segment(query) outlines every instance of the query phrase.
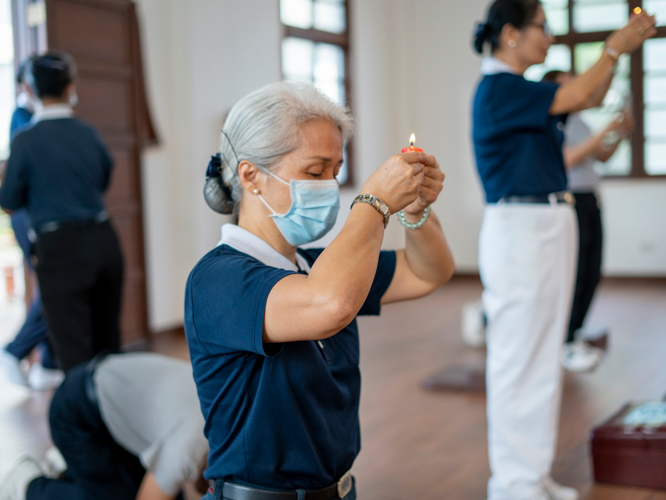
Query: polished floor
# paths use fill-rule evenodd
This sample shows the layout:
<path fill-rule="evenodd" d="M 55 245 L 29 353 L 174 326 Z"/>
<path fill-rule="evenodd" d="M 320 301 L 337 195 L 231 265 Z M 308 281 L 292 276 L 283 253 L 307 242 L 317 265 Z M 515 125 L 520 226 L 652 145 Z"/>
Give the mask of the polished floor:
<path fill-rule="evenodd" d="M 420 389 L 420 380 L 442 367 L 464 366 L 483 368 L 484 352 L 466 347 L 459 336 L 461 305 L 467 301 L 477 299 L 482 288 L 476 278 L 456 278 L 426 299 L 385 307 L 381 317 L 360 319 L 363 384 L 361 411 L 363 449 L 354 466 L 360 500 L 484 500 L 489 471 L 486 455 L 485 400 L 484 394 L 434 393 Z M 666 349 L 666 280 L 610 280 L 602 285 L 590 317 L 591 324 L 611 326 L 612 332 L 610 352 L 604 364 L 593 374 L 566 376 L 559 444 L 553 475 L 558 481 L 577 487 L 588 500 L 666 500 L 666 491 L 593 484 L 587 437 L 590 429 L 605 419 L 627 401 L 661 399 L 666 392 L 666 371 L 664 361 Z M 6 471 L 16 458 L 25 453 L 41 456 L 49 443 L 45 417 L 50 394 L 34 394 L 10 385 L 0 377 L 0 474 Z M 170 336 L 158 339 L 154 349 L 178 357 L 187 357 L 187 348 L 182 338 Z"/>

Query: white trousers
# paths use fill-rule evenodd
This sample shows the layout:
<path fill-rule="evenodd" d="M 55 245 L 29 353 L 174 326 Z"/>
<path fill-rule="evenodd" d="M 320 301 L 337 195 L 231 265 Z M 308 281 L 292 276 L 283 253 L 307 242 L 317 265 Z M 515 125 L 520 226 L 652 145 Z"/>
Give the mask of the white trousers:
<path fill-rule="evenodd" d="M 569 319 L 575 281 L 577 240 L 577 224 L 573 208 L 566 204 L 495 204 L 485 208 L 479 248 L 480 272 L 484 287 L 483 302 L 488 319 L 487 336 L 487 412 L 490 468 L 492 474 L 488 487 L 488 500 L 533 500 L 541 491 L 543 479 L 549 475 L 555 452 L 562 386 L 561 352 Z"/>

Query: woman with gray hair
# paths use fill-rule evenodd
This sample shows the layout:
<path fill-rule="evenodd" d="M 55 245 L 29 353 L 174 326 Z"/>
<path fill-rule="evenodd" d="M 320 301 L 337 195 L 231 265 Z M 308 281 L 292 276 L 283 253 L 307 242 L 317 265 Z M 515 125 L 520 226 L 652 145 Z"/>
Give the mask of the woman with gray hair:
<path fill-rule="evenodd" d="M 393 156 L 366 180 L 341 231 L 326 249 L 299 249 L 330 231 L 336 219 L 339 206 L 337 175 L 343 161 L 343 145 L 352 136 L 353 124 L 349 111 L 333 103 L 311 85 L 290 82 L 269 85 L 241 99 L 230 112 L 224 127 L 219 161 L 212 160 L 205 194 L 210 207 L 224 213 L 238 213 L 238 225 L 224 224 L 220 244 L 197 263 L 186 284 L 185 327 L 210 450 L 206 478 L 212 482 L 207 499 L 356 499 L 354 481 L 349 472 L 360 449 L 359 408 L 360 383 L 357 315 L 378 315 L 383 304 L 425 296 L 449 279 L 455 266 L 442 230 L 430 207 L 441 191 L 444 177 L 435 158 L 416 151 Z M 400 221 L 406 228 L 406 248 L 398 251 L 380 251 L 389 214 L 401 211 Z"/>

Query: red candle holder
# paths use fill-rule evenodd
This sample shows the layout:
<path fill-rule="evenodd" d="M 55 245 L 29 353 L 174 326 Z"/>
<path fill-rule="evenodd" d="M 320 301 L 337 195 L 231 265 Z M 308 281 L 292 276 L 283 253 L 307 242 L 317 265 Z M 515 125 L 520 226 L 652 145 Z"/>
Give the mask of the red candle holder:
<path fill-rule="evenodd" d="M 415 147 L 414 145 L 415 141 L 415 134 L 412 134 L 410 138 L 410 146 L 401 150 L 401 153 L 416 152 L 424 152 L 423 149 Z"/>

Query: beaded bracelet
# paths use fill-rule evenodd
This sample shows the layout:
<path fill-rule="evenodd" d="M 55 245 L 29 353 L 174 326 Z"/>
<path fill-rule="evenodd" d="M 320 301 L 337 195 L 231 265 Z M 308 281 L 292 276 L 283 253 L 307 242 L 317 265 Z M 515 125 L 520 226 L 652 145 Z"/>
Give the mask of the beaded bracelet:
<path fill-rule="evenodd" d="M 404 214 L 402 210 L 397 213 L 398 219 L 401 225 L 402 225 L 406 228 L 411 230 L 415 230 L 421 228 L 425 223 L 428 219 L 431 211 L 430 205 L 424 209 L 423 214 L 420 220 L 415 223 L 411 223 L 406 220 Z"/>

